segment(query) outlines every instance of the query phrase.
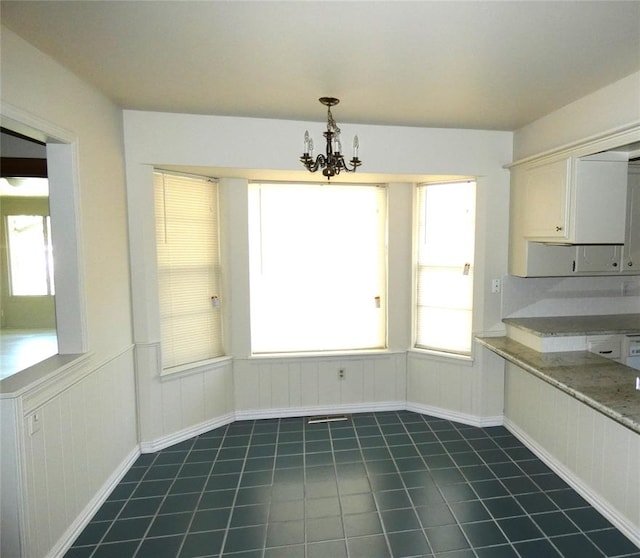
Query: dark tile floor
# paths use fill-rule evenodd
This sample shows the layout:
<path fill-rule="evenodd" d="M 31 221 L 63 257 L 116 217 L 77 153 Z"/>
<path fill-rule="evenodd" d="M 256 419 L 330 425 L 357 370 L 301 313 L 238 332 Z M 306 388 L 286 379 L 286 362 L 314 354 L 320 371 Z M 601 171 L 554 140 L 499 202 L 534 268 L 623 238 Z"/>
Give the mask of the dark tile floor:
<path fill-rule="evenodd" d="M 120 558 L 208 557 L 259 558 L 348 558 L 408 557 L 469 558 L 640 557 L 640 550 L 537 458 L 503 427 L 477 428 L 404 411 L 358 414 L 343 422 L 310 424 L 303 418 L 291 418 L 235 422 L 153 454 L 142 454 L 75 542 L 65 557 Z"/>

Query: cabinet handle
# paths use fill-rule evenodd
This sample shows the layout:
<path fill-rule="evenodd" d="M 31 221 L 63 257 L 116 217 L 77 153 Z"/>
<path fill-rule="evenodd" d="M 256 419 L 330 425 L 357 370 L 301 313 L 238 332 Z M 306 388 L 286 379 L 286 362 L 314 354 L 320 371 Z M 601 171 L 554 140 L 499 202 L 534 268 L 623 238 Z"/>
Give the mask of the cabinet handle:
<path fill-rule="evenodd" d="M 556 226 L 556 232 L 559 232 L 563 230 L 563 227 L 561 226 Z"/>
<path fill-rule="evenodd" d="M 634 262 L 630 261 L 627 263 L 628 267 L 632 267 L 633 265 L 633 263 Z"/>

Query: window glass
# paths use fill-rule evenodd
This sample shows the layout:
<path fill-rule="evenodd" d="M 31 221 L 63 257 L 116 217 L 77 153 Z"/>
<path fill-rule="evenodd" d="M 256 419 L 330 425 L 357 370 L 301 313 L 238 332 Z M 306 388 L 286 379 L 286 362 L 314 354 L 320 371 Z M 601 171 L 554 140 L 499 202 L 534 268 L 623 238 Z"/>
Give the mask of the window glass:
<path fill-rule="evenodd" d="M 54 294 L 53 275 L 53 264 L 50 225 L 50 217 L 40 215 L 8 215 L 7 220 L 10 278 L 10 291 L 12 296 L 41 296 Z"/>
<path fill-rule="evenodd" d="M 471 351 L 472 325 L 475 222 L 475 181 L 423 185 L 418 188 L 417 278 L 416 307 L 416 347 L 468 355 Z"/>
<path fill-rule="evenodd" d="M 170 368 L 209 359 L 223 354 L 220 302 L 220 272 L 218 238 L 217 184 L 205 178 L 177 175 L 165 173 L 155 173 L 155 200 L 160 316 L 161 322 L 163 368 Z"/>
<path fill-rule="evenodd" d="M 375 185 L 251 184 L 249 197 L 251 301 L 251 340 L 253 353 L 326 351 L 376 349 L 386 347 L 386 189 Z"/>

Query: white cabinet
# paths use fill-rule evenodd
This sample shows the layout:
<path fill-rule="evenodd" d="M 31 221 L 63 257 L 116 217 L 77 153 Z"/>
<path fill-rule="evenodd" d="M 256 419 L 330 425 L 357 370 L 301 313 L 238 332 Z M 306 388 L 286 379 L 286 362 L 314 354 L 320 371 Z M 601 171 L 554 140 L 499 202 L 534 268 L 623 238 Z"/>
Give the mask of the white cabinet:
<path fill-rule="evenodd" d="M 580 158 L 569 157 L 522 166 L 519 180 L 514 182 L 514 188 L 522 191 L 516 197 L 522 205 L 520 212 L 522 219 L 522 234 L 526 239 L 541 242 L 560 242 L 574 244 L 623 244 L 625 237 L 625 210 L 627 198 L 627 160 L 625 154 L 610 152 Z"/>
<path fill-rule="evenodd" d="M 628 193 L 625 242 L 622 251 L 622 259 L 621 272 L 628 274 L 640 274 L 640 162 L 629 163 L 628 184 Z"/>
<path fill-rule="evenodd" d="M 574 273 L 618 273 L 621 268 L 622 245 L 579 245 L 575 247 Z"/>

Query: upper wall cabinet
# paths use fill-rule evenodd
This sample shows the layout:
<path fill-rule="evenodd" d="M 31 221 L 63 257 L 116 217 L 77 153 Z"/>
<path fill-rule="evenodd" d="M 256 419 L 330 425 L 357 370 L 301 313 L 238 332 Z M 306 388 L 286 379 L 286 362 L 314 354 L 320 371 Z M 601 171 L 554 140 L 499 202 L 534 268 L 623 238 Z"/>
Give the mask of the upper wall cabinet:
<path fill-rule="evenodd" d="M 512 195 L 517 207 L 512 207 L 520 217 L 523 237 L 530 241 L 576 244 L 623 244 L 625 240 L 625 224 L 627 193 L 627 154 L 610 152 L 579 158 L 572 156 L 541 163 L 534 163 L 514 169 Z"/>
<path fill-rule="evenodd" d="M 622 267 L 621 271 L 624 273 L 640 273 L 640 161 L 629 163 L 627 211 L 626 218 L 627 224 L 625 242 L 622 248 Z"/>

